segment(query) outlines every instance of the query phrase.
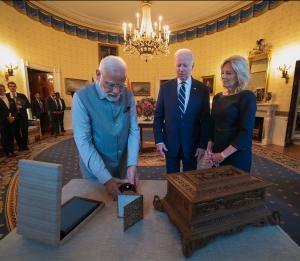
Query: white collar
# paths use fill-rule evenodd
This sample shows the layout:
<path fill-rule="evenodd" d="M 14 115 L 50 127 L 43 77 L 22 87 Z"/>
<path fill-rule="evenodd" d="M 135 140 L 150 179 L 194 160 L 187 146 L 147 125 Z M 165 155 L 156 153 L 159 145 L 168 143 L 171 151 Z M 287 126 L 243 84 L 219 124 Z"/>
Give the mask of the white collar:
<path fill-rule="evenodd" d="M 184 81 L 186 85 L 191 85 L 192 81 L 192 79 L 190 75 L 185 81 Z M 182 82 L 178 77 L 177 79 L 177 83 L 178 85 L 182 83 Z"/>

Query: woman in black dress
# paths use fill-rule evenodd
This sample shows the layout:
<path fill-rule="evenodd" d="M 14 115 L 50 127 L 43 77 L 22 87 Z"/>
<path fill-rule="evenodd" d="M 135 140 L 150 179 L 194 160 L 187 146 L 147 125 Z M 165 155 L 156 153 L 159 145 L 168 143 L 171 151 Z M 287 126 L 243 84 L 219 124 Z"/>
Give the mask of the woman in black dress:
<path fill-rule="evenodd" d="M 252 91 L 245 90 L 249 81 L 249 67 L 246 59 L 240 56 L 232 56 L 225 60 L 221 67 L 221 75 L 223 86 L 226 89 L 221 93 L 216 94 L 213 99 L 211 117 L 211 138 L 208 144 L 207 153 L 212 161 L 215 165 L 231 165 L 250 173 L 252 156 L 252 133 L 254 125 L 256 110 L 256 98 Z"/>

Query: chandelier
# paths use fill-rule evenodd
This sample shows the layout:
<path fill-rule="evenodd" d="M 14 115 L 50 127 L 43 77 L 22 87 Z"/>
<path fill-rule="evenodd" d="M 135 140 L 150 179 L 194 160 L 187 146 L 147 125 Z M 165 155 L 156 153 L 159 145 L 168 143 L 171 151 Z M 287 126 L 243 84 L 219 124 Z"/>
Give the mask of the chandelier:
<path fill-rule="evenodd" d="M 136 13 L 136 27 L 133 26 L 132 23 L 123 23 L 124 43 L 124 52 L 131 54 L 139 54 L 142 59 L 147 62 L 154 56 L 163 55 L 169 55 L 169 46 L 168 48 L 170 32 L 168 25 L 162 26 L 162 19 L 161 15 L 158 19 L 158 22 L 154 22 L 152 27 L 151 14 L 151 5 L 149 1 L 142 1 L 142 14 L 141 25 L 140 22 L 140 15 Z"/>

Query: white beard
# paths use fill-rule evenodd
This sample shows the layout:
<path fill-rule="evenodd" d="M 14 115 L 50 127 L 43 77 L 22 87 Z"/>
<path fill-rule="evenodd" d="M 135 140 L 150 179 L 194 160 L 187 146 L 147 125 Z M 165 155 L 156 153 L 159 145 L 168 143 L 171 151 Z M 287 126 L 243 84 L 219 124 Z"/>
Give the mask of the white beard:
<path fill-rule="evenodd" d="M 120 99 L 121 95 L 121 94 L 114 95 L 110 94 L 108 94 L 106 98 L 111 102 L 116 102 Z"/>
<path fill-rule="evenodd" d="M 106 94 L 107 101 L 108 100 L 111 102 L 116 102 L 120 99 L 121 95 L 123 92 L 122 92 L 118 94 L 109 93 L 111 94 Z M 100 88 L 104 91 L 100 84 L 99 80 L 97 80 L 96 83 L 99 87 Z"/>

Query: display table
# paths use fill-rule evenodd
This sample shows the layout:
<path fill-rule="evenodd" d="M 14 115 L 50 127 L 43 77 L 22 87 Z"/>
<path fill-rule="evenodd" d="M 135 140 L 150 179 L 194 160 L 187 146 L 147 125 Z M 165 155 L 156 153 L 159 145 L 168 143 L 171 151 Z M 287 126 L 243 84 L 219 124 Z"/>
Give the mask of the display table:
<path fill-rule="evenodd" d="M 166 181 L 141 181 L 140 188 L 144 198 L 144 219 L 123 233 L 123 220 L 117 216 L 116 202 L 111 201 L 106 194 L 103 187 L 92 184 L 85 180 L 73 179 L 63 189 L 63 202 L 74 196 L 78 195 L 103 200 L 107 206 L 99 212 L 76 234 L 62 246 L 55 248 L 33 241 L 24 238 L 13 231 L 0 242 L 0 254 L 1 260 L 95 260 L 184 260 L 181 249 L 180 236 L 177 230 L 169 221 L 166 214 L 154 210 L 152 204 L 153 197 L 156 193 L 162 198 L 166 192 Z M 279 226 L 268 226 L 260 228 L 250 226 L 238 233 L 232 235 L 220 236 L 203 248 L 197 250 L 189 260 L 268 260 L 300 260 L 300 249 Z"/>

